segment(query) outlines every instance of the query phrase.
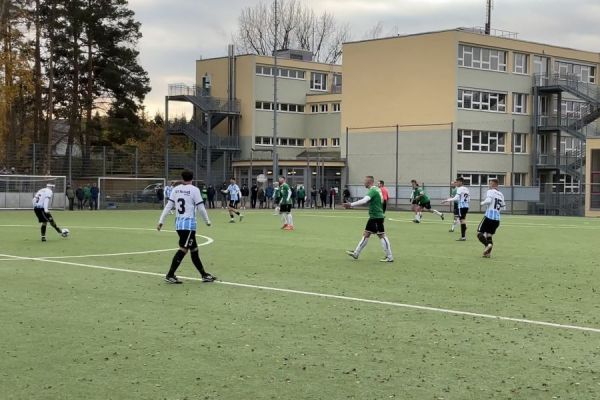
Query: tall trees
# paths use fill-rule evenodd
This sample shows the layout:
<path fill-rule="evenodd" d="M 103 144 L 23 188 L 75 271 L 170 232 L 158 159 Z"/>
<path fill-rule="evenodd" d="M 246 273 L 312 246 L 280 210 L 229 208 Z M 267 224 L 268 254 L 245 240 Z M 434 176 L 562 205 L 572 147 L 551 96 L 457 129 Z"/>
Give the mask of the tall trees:
<path fill-rule="evenodd" d="M 266 3 L 262 1 L 254 6 L 249 6 L 243 9 L 238 19 L 239 27 L 234 39 L 239 53 L 249 53 L 263 55 L 270 55 L 274 47 L 275 39 L 277 39 L 277 47 L 281 49 L 293 48 L 311 51 L 317 61 L 328 63 L 335 63 L 339 61 L 341 56 L 342 43 L 350 39 L 350 30 L 348 25 L 337 22 L 331 13 L 324 12 L 319 15 L 299 0 L 279 0 L 277 32 L 275 32 L 275 14 L 272 2 Z"/>
<path fill-rule="evenodd" d="M 148 75 L 138 62 L 137 43 L 141 36 L 140 27 L 126 0 L 0 0 L 0 76 L 2 83 L 0 90 L 0 137 L 7 151 L 3 158 L 15 153 L 17 139 L 21 141 L 26 137 L 29 142 L 51 143 L 52 120 L 58 118 L 68 122 L 68 150 L 77 143 L 84 152 L 88 145 L 107 141 L 123 143 L 130 137 L 140 137 L 144 131 L 140 118 L 144 97 L 150 91 Z M 105 123 L 99 123 L 98 112 Z"/>

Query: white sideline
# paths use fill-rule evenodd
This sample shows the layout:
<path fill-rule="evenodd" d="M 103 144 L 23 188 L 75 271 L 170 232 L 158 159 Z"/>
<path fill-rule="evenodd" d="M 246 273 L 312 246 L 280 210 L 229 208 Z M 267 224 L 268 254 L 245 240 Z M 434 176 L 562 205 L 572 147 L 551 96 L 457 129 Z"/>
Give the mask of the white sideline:
<path fill-rule="evenodd" d="M 222 281 L 217 281 L 214 283 L 230 286 L 247 288 L 286 293 L 297 294 L 316 297 L 372 304 L 383 305 L 401 308 L 442 313 L 460 316 L 468 316 L 478 318 L 512 322 L 563 329 L 597 333 L 600 333 L 600 328 L 589 327 L 518 318 L 500 316 L 480 313 L 425 306 L 378 300 L 360 298 L 314 292 L 264 286 Z M 6 254 L 0 254 L 0 257 L 22 260 L 37 261 L 67 265 L 118 272 L 122 272 L 161 277 L 165 276 L 160 273 L 120 268 L 102 266 L 39 258 L 31 257 L 23 257 Z M 201 278 L 179 276 L 180 279 L 195 281 L 201 281 Z"/>

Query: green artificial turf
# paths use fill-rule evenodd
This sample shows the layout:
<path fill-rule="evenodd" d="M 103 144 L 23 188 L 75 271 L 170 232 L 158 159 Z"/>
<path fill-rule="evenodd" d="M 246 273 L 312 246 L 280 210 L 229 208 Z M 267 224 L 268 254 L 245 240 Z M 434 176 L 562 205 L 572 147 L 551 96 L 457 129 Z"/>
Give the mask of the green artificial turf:
<path fill-rule="evenodd" d="M 177 248 L 176 233 L 154 230 L 160 211 L 54 212 L 57 222 L 72 232 L 66 240 L 49 230 L 49 242 L 41 243 L 33 212 L 0 212 L 0 382 L 0 399 L 449 399 L 600 399 L 600 333 L 399 307 L 390 305 L 187 280 L 183 285 L 167 285 L 160 276 L 84 267 L 88 265 L 165 274 L 175 251 L 92 257 L 88 255 L 140 252 Z M 281 231 L 279 218 L 266 211 L 248 212 L 243 222 L 230 224 L 223 210 L 210 210 L 213 227 L 200 227 L 198 232 L 215 240 L 200 249 L 205 268 L 223 281 L 487 314 L 600 329 L 600 220 L 568 218 L 506 216 L 494 240 L 493 259 L 481 259 L 482 247 L 474 236 L 480 215 L 469 215 L 468 242 L 456 242 L 459 233 L 448 234 L 449 223 L 427 214 L 423 224 L 413 224 L 409 213 L 388 213 L 386 225 L 396 260 L 393 265 L 377 262 L 384 255 L 378 240 L 373 237 L 359 260 L 353 260 L 343 252 L 356 246 L 366 222 L 366 211 L 295 211 L 295 232 Z M 182 277 L 199 277 L 188 256 L 177 273 Z M 26 257 L 70 257 L 41 260 L 11 259 L 3 255 Z M 164 229 L 173 229 L 172 216 Z"/>

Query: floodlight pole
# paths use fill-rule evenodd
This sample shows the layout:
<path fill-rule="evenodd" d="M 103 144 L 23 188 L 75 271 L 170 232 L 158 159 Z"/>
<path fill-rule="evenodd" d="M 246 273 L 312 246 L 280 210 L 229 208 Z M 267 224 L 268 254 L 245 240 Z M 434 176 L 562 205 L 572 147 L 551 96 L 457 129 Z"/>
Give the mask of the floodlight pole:
<path fill-rule="evenodd" d="M 278 69 L 277 46 L 278 22 L 278 4 L 277 0 L 274 0 L 274 45 L 273 54 L 274 60 L 273 83 L 274 90 L 273 93 L 273 141 L 272 145 L 273 151 L 273 169 L 272 173 L 273 177 L 273 184 L 277 181 L 279 173 L 278 163 L 277 140 L 277 116 L 278 102 L 277 93 L 278 95 L 277 87 Z"/>

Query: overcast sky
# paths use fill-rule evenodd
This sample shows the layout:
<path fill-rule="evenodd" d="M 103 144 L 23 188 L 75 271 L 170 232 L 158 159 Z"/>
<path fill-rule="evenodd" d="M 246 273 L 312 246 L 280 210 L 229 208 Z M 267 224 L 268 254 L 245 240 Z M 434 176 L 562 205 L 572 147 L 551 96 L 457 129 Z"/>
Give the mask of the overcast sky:
<path fill-rule="evenodd" d="M 163 112 L 168 83 L 186 82 L 194 83 L 195 59 L 226 55 L 227 47 L 236 28 L 238 15 L 244 7 L 258 3 L 259 0 L 128 0 L 142 26 L 143 38 L 140 43 L 140 56 L 142 65 L 149 73 L 153 90 L 146 98 L 146 110 L 152 116 L 158 111 Z M 485 17 L 485 0 L 303 0 L 318 12 L 328 10 L 341 22 L 350 23 L 353 39 L 361 39 L 367 31 L 381 21 L 384 25 L 384 34 L 404 34 L 468 26 L 483 26 Z M 600 52 L 600 0 L 494 0 L 494 8 L 492 16 L 492 28 L 518 32 L 520 39 L 529 40 Z"/>

